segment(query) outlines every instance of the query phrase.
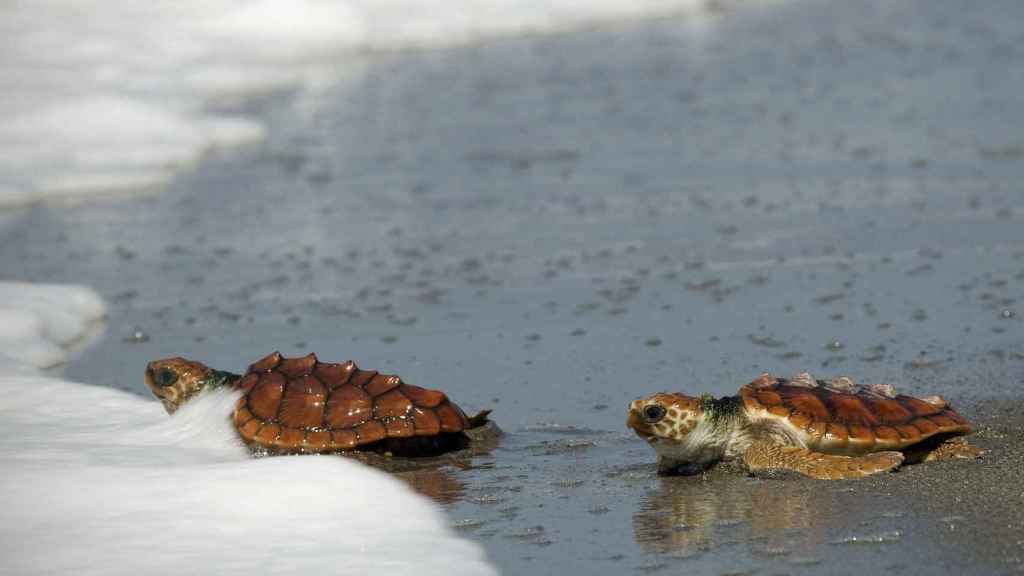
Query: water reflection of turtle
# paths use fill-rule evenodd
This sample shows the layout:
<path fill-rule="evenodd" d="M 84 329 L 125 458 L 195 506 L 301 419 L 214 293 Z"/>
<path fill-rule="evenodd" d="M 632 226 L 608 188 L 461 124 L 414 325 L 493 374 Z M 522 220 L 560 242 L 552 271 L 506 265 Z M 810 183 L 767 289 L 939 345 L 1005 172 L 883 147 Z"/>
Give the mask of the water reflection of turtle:
<path fill-rule="evenodd" d="M 846 376 L 828 382 L 814 379 L 806 373 L 792 379 L 781 379 L 765 374 L 740 389 L 738 395 L 719 399 L 660 393 L 631 402 L 627 425 L 652 445 L 658 454 L 658 472 L 669 473 L 691 466 L 703 466 L 719 460 L 739 460 L 752 472 L 764 470 L 791 470 L 813 478 L 826 479 L 856 478 L 893 469 L 908 459 L 925 460 L 943 457 L 977 457 L 981 452 L 955 437 L 970 433 L 970 425 L 939 396 L 919 399 L 899 394 L 889 385 L 856 385 Z"/>
<path fill-rule="evenodd" d="M 488 419 L 489 409 L 469 417 L 442 392 L 409 385 L 397 377 L 359 369 L 352 361 L 339 364 L 319 362 L 314 354 L 298 358 L 284 358 L 276 352 L 250 365 L 244 376 L 216 370 L 197 362 L 180 358 L 152 361 L 145 370 L 145 383 L 170 414 L 201 391 L 226 386 L 243 391 L 231 418 L 240 436 L 257 454 L 368 452 L 390 456 L 432 456 L 466 449 L 477 443 L 486 443 L 501 433 Z"/>
<path fill-rule="evenodd" d="M 645 551 L 688 556 L 701 553 L 740 538 L 759 551 L 781 548 L 794 552 L 809 552 L 823 540 L 821 526 L 832 507 L 832 494 L 809 491 L 795 484 L 754 482 L 742 477 L 724 474 L 712 481 L 695 478 L 693 482 L 663 480 L 641 500 L 632 522 L 635 540 Z"/>

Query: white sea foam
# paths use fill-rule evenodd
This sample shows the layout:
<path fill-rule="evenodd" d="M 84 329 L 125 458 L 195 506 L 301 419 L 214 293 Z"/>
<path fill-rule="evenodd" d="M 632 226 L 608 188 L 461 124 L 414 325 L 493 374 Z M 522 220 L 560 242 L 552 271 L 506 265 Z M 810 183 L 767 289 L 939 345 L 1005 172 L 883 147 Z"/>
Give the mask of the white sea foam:
<path fill-rule="evenodd" d="M 310 456 L 251 459 L 227 419 L 238 393 L 225 391 L 201 396 L 169 418 L 157 402 L 111 389 L 37 377 L 0 377 L 0 395 L 9 400 L 0 405 L 0 506 L 5 512 L 0 527 L 0 573 L 33 574 L 224 574 L 324 573 L 335 574 L 495 574 L 478 546 L 454 536 L 443 516 L 429 501 L 386 474 L 341 457 Z"/>
<path fill-rule="evenodd" d="M 702 6 L 704 0 L 596 0 L 589 2 L 525 0 L 291 0 L 157 0 L 129 4 L 99 0 L 37 0 L 0 6 L 0 33 L 4 38 L 4 50 L 0 52 L 0 106 L 6 118 L 0 125 L 0 205 L 20 204 L 45 198 L 135 192 L 160 186 L 179 169 L 195 162 L 208 148 L 256 141 L 264 136 L 258 120 L 214 114 L 208 105 L 278 88 L 328 84 L 339 75 L 356 68 L 343 54 L 367 49 L 382 50 L 454 45 L 497 35 L 548 32 L 591 23 L 690 10 Z"/>
<path fill-rule="evenodd" d="M 0 282 L 0 376 L 15 373 L 22 374 L 33 373 L 38 368 L 49 368 L 67 361 L 68 348 L 87 334 L 93 324 L 105 315 L 105 306 L 99 296 L 87 287 L 68 285 L 46 285 L 11 282 Z"/>
<path fill-rule="evenodd" d="M 0 574 L 438 574 L 495 575 L 479 547 L 455 536 L 437 507 L 391 476 L 338 456 L 310 456 L 251 459 L 228 419 L 239 393 L 226 390 L 200 396 L 169 417 L 157 401 L 112 389 L 45 377 L 25 367 L 13 371 L 6 361 L 0 363 L 0 520 Z M 103 311 L 102 302 L 83 287 L 0 284 L 0 299 L 7 307 L 0 317 L 0 349 L 20 339 L 25 350 L 51 348 L 63 355 L 66 343 L 82 336 L 85 325 Z M 38 366 L 50 363 L 42 354 L 32 360 Z"/>

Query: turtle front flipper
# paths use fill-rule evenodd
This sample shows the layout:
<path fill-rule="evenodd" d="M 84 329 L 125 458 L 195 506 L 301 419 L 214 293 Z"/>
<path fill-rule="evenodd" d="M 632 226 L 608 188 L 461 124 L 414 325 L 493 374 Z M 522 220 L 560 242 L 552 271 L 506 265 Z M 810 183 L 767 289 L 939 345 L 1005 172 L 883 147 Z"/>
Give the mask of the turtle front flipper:
<path fill-rule="evenodd" d="M 877 452 L 857 457 L 832 455 L 811 451 L 798 446 L 786 445 L 767 440 L 753 442 L 743 455 L 744 462 L 751 473 L 768 470 L 791 470 L 815 479 L 851 479 L 891 470 L 899 466 L 903 461 L 904 457 L 902 453 L 894 451 Z"/>

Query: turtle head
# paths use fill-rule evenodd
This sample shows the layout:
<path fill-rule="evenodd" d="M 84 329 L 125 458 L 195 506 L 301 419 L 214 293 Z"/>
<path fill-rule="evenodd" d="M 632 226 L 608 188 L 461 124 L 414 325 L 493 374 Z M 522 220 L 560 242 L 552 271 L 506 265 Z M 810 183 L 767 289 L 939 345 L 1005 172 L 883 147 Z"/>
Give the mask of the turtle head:
<path fill-rule="evenodd" d="M 659 393 L 635 400 L 629 406 L 627 426 L 652 446 L 658 455 L 658 469 L 660 473 L 692 472 L 701 470 L 709 464 L 721 458 L 724 451 L 725 436 L 713 409 L 715 401 L 708 397 L 693 397 L 680 394 Z"/>
<path fill-rule="evenodd" d="M 203 364 L 198 362 L 177 357 L 151 361 L 147 366 L 145 372 L 145 384 L 162 403 L 169 414 L 173 414 L 185 401 L 201 391 L 214 381 L 216 372 Z"/>
<path fill-rule="evenodd" d="M 653 395 L 635 400 L 630 404 L 627 422 L 627 426 L 642 438 L 655 445 L 660 442 L 683 442 L 692 430 L 703 420 L 704 414 L 701 399 L 680 394 L 658 393 Z"/>

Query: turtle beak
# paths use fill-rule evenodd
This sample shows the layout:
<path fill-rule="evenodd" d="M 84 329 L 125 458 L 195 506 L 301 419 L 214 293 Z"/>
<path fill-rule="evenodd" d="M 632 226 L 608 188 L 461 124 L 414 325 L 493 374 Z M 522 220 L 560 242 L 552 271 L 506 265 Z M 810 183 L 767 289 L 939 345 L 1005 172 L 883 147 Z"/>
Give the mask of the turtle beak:
<path fill-rule="evenodd" d="M 151 367 L 147 366 L 144 373 L 144 381 L 146 385 L 150 390 L 157 398 L 161 398 L 160 387 L 156 386 L 153 371 Z"/>
<path fill-rule="evenodd" d="M 629 411 L 626 426 L 632 429 L 638 434 L 643 435 L 649 435 L 649 433 L 645 430 L 646 426 L 642 418 L 634 411 Z"/>
<path fill-rule="evenodd" d="M 626 423 L 627 427 L 633 430 L 637 435 L 646 440 L 650 441 L 654 439 L 653 435 L 648 424 L 640 414 L 638 400 L 631 403 Z"/>

